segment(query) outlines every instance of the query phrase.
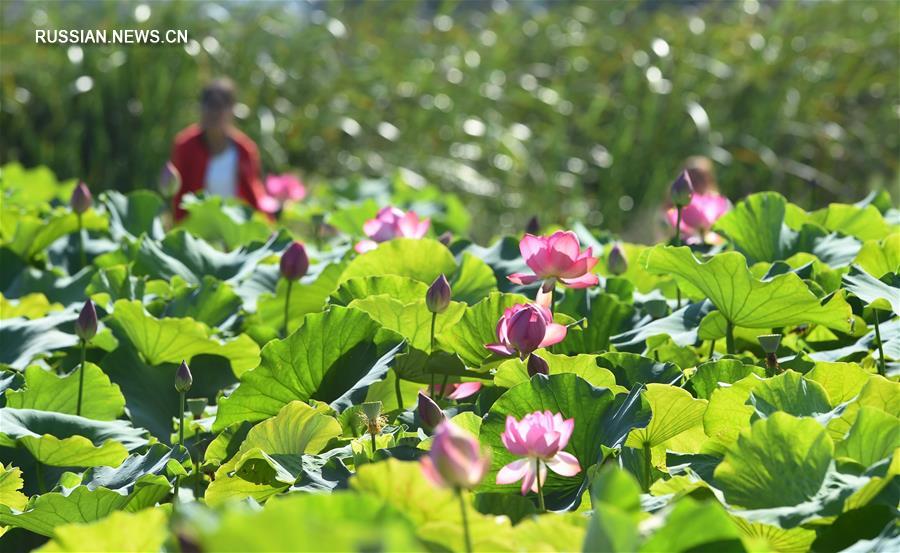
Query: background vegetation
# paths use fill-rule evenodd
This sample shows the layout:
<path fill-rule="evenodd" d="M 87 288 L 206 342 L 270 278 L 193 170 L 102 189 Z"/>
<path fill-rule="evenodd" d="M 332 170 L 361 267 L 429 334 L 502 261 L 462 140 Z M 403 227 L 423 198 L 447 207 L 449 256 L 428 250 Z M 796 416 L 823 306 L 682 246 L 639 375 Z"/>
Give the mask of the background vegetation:
<path fill-rule="evenodd" d="M 892 2 L 744 2 L 680 4 L 616 1 L 554 4 L 483 2 L 261 4 L 175 2 L 141 4 L 120 2 L 3 2 L 0 77 L 0 160 L 49 165 L 63 178 L 82 177 L 95 188 L 131 189 L 152 186 L 177 130 L 195 119 L 199 86 L 212 75 L 229 74 L 240 84 L 239 126 L 259 142 L 266 171 L 300 170 L 312 181 L 331 185 L 341 179 L 390 175 L 402 167 L 406 181 L 425 180 L 461 193 L 470 204 L 477 237 L 516 227 L 535 212 L 548 224 L 572 218 L 638 236 L 648 227 L 640 213 L 655 212 L 671 179 L 687 155 L 706 154 L 716 161 L 722 191 L 734 199 L 761 189 L 778 189 L 808 209 L 835 200 L 856 200 L 878 185 L 896 188 L 898 169 L 898 60 L 900 13 Z M 124 28 L 188 29 L 192 41 L 186 46 L 98 46 L 34 45 L 35 28 Z"/>

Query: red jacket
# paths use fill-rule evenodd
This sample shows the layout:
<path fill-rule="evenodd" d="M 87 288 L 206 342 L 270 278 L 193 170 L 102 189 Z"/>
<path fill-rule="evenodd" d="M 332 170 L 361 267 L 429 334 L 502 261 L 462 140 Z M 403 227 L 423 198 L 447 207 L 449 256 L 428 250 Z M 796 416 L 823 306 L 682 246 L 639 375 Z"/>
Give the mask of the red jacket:
<path fill-rule="evenodd" d="M 176 220 L 181 220 L 187 213 L 180 206 L 182 197 L 188 193 L 204 190 L 206 170 L 210 155 L 200 126 L 195 124 L 181 131 L 175 138 L 170 159 L 180 173 L 182 180 L 181 188 L 172 200 Z M 250 138 L 236 129 L 232 129 L 229 136 L 237 148 L 238 162 L 237 196 L 256 209 L 259 209 L 259 201 L 265 194 L 260 178 L 261 171 L 257 146 Z"/>

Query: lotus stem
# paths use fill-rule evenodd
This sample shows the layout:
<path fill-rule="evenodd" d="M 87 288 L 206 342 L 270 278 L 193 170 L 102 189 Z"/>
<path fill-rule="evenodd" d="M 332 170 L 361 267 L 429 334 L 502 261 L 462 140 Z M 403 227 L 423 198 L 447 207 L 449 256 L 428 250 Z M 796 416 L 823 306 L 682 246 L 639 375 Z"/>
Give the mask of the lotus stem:
<path fill-rule="evenodd" d="M 776 353 L 766 353 L 766 377 L 774 377 L 776 373 L 780 368 L 777 357 Z"/>
<path fill-rule="evenodd" d="M 185 399 L 185 392 L 181 391 L 183 392 L 179 392 L 180 398 L 179 425 L 179 445 L 184 446 L 184 425 Z"/>
<path fill-rule="evenodd" d="M 709 360 L 712 360 L 715 352 L 716 341 L 718 341 L 714 339 L 710 341 Z"/>
<path fill-rule="evenodd" d="M 728 354 L 735 354 L 734 333 L 734 324 L 730 321 L 726 321 L 726 350 Z"/>
<path fill-rule="evenodd" d="M 401 385 L 401 379 L 399 374 L 397 372 L 395 382 L 395 393 L 397 397 L 398 409 L 403 411 L 404 405 L 402 396 Z"/>
<path fill-rule="evenodd" d="M 675 246 L 681 246 L 681 233 L 680 226 L 682 218 L 682 208 L 679 204 L 677 207 L 677 217 L 675 229 Z M 676 285 L 676 309 L 681 309 L 681 297 L 680 288 Z"/>
<path fill-rule="evenodd" d="M 886 369 L 884 355 L 880 333 L 878 310 L 873 308 L 873 312 L 875 320 L 875 332 L 877 347 L 879 354 L 878 372 L 882 376 L 886 376 Z"/>
<path fill-rule="evenodd" d="M 83 389 L 84 375 L 86 367 L 85 365 L 86 361 L 86 342 L 82 338 L 81 343 L 81 359 L 79 371 L 79 383 L 76 407 L 76 415 L 80 416 L 82 411 Z"/>
<path fill-rule="evenodd" d="M 198 459 L 193 461 L 194 483 L 193 489 L 195 499 L 199 498 L 200 495 L 201 481 L 202 476 L 199 470 L 199 463 Z"/>
<path fill-rule="evenodd" d="M 78 237 L 80 257 L 80 261 L 82 268 L 87 266 L 85 247 L 85 242 L 83 232 L 83 223 L 82 214 L 78 212 L 77 216 L 78 224 Z"/>
<path fill-rule="evenodd" d="M 285 339 L 288 335 L 289 310 L 290 302 L 290 298 L 293 282 L 292 280 L 287 280 L 287 288 L 285 297 L 284 316 L 283 332 Z"/>
<path fill-rule="evenodd" d="M 471 540 L 468 523 L 467 511 L 462 488 L 457 488 L 456 492 L 459 501 L 461 512 L 466 550 L 467 553 L 472 553 L 473 550 Z"/>
<path fill-rule="evenodd" d="M 432 316 L 430 330 L 430 354 L 433 355 L 435 348 L 435 329 L 437 313 L 432 313 Z M 434 397 L 435 389 L 435 374 L 433 370 L 431 372 L 431 379 L 429 393 L 429 397 Z"/>
<path fill-rule="evenodd" d="M 649 492 L 651 484 L 651 473 L 652 475 L 651 464 L 652 454 L 650 444 L 647 440 L 643 444 L 643 462 L 645 486 L 644 492 Z"/>
<path fill-rule="evenodd" d="M 370 432 L 371 441 L 373 460 L 377 449 L 376 438 L 376 433 L 372 431 L 370 431 Z"/>
<path fill-rule="evenodd" d="M 539 511 L 542 513 L 546 512 L 545 501 L 544 499 L 543 488 L 541 481 L 541 474 L 540 470 L 542 461 L 538 459 L 535 460 L 537 478 L 536 478 L 538 493 Z"/>

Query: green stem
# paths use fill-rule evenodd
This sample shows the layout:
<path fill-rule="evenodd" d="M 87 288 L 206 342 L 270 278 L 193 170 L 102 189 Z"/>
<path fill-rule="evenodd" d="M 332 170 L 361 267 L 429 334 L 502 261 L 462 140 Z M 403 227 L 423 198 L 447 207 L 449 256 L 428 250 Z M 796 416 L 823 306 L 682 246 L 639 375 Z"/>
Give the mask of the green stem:
<path fill-rule="evenodd" d="M 682 218 L 682 207 L 677 205 L 677 219 L 675 229 L 675 245 L 680 247 L 681 243 L 681 233 L 680 226 Z M 680 288 L 676 286 L 676 296 L 677 298 L 676 309 L 681 309 L 681 295 Z"/>
<path fill-rule="evenodd" d="M 377 447 L 376 442 L 376 435 L 374 432 L 370 432 L 371 441 L 373 458 L 374 459 Z"/>
<path fill-rule="evenodd" d="M 39 461 L 36 461 L 35 468 L 36 476 L 38 487 L 39 493 L 43 493 L 47 492 L 45 483 L 43 467 L 43 463 Z"/>
<path fill-rule="evenodd" d="M 177 508 L 176 508 L 178 501 L 180 486 L 181 475 L 176 475 L 175 478 L 174 490 L 172 502 L 172 516 L 176 515 Z"/>
<path fill-rule="evenodd" d="M 83 387 L 86 357 L 86 344 L 85 340 L 81 340 L 81 361 L 79 371 L 79 384 L 76 407 L 76 415 L 80 417 L 82 409 Z"/>
<path fill-rule="evenodd" d="M 185 392 L 180 392 L 180 400 L 179 423 L 179 445 L 184 446 L 184 422 L 185 400 Z"/>
<path fill-rule="evenodd" d="M 467 553 L 472 553 L 473 550 L 471 540 L 468 523 L 468 518 L 463 491 L 459 487 L 456 491 L 460 506 L 463 526 L 465 543 Z"/>
<path fill-rule="evenodd" d="M 85 248 L 85 243 L 83 232 L 83 227 L 82 214 L 77 214 L 78 224 L 78 229 L 80 258 L 81 266 L 82 268 L 87 266 Z"/>
<path fill-rule="evenodd" d="M 734 324 L 730 321 L 726 321 L 726 350 L 728 354 L 735 354 L 734 333 Z"/>
<path fill-rule="evenodd" d="M 193 460 L 194 484 L 193 488 L 194 490 L 194 496 L 195 500 L 199 499 L 200 495 L 200 485 L 202 476 L 199 470 L 199 464 L 198 460 Z"/>
<path fill-rule="evenodd" d="M 436 320 L 437 314 L 432 312 L 432 316 L 430 330 L 430 355 L 433 355 L 435 348 L 435 330 Z M 431 372 L 431 379 L 429 393 L 429 397 L 434 397 L 435 389 L 435 374 L 433 370 Z"/>
<path fill-rule="evenodd" d="M 651 482 L 651 458 L 652 454 L 650 446 L 650 443 L 645 441 L 643 444 L 643 462 L 645 487 L 644 491 L 648 493 L 650 488 Z"/>
<path fill-rule="evenodd" d="M 885 362 L 881 338 L 880 334 L 878 310 L 873 308 L 873 312 L 875 319 L 875 333 L 879 357 L 878 371 L 881 376 L 886 376 L 886 371 Z"/>
<path fill-rule="evenodd" d="M 541 481 L 541 471 L 540 473 L 541 465 L 541 461 L 538 459 L 535 460 L 536 472 L 537 476 L 536 477 L 538 492 L 539 510 L 540 514 L 546 512 L 546 510 L 543 492 L 543 487 Z"/>
<path fill-rule="evenodd" d="M 710 343 L 709 360 L 712 360 L 715 352 L 716 341 L 714 338 Z"/>
<path fill-rule="evenodd" d="M 284 337 L 287 337 L 288 333 L 289 312 L 290 298 L 292 287 L 293 281 L 288 279 L 287 283 L 287 287 L 285 299 L 284 314 L 284 320 L 283 331 Z"/>
<path fill-rule="evenodd" d="M 398 372 L 395 379 L 395 392 L 397 397 L 398 409 L 403 410 L 404 405 L 401 388 L 401 379 Z"/>
<path fill-rule="evenodd" d="M 445 394 L 446 394 L 447 390 L 449 375 L 445 374 L 441 385 L 441 390 L 439 395 L 439 399 L 440 399 L 444 398 Z"/>

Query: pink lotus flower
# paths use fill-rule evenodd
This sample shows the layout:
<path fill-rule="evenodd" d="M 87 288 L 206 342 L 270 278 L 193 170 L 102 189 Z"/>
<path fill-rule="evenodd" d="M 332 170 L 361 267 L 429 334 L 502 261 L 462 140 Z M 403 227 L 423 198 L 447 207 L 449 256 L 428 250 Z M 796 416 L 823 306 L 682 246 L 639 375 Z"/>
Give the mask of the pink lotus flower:
<path fill-rule="evenodd" d="M 434 385 L 435 392 L 439 394 L 445 394 L 448 399 L 458 400 L 473 396 L 475 394 L 483 387 L 482 383 L 478 382 L 462 382 L 456 383 L 447 384 L 446 389 L 441 385 Z"/>
<path fill-rule="evenodd" d="M 501 468 L 496 479 L 496 484 L 510 484 L 522 480 L 521 492 L 524 496 L 529 489 L 537 493 L 547 479 L 547 468 L 562 476 L 573 476 L 582 471 L 579 462 L 573 455 L 562 451 L 568 443 L 574 429 L 574 419 L 563 420 L 560 414 L 552 414 L 549 410 L 542 412 L 538 411 L 525 416 L 520 422 L 512 416 L 507 416 L 505 430 L 501 437 L 502 442 L 509 452 L 522 458 L 512 462 Z"/>
<path fill-rule="evenodd" d="M 590 272 L 599 260 L 593 256 L 591 247 L 582 251 L 577 237 L 573 231 L 558 231 L 549 236 L 535 236 L 527 233 L 520 242 L 520 251 L 527 265 L 536 274 L 514 273 L 507 278 L 514 283 L 526 285 L 543 279 L 543 292 L 551 291 L 557 279 L 569 288 L 585 288 L 599 284 L 598 276 Z"/>
<path fill-rule="evenodd" d="M 361 241 L 354 248 L 359 253 L 364 253 L 375 248 L 378 243 L 400 237 L 417 239 L 423 237 L 430 227 L 430 219 L 420 219 L 414 211 L 405 212 L 395 207 L 388 206 L 380 209 L 375 218 L 365 222 L 363 229 L 369 239 Z"/>
<path fill-rule="evenodd" d="M 727 198 L 716 193 L 700 194 L 694 193 L 689 204 L 682 208 L 681 233 L 687 236 L 685 241 L 689 243 L 698 243 L 703 242 L 714 223 L 723 215 L 731 209 L 731 203 Z M 668 209 L 666 213 L 669 223 L 674 227 L 677 222 L 677 209 L 673 207 Z"/>
<path fill-rule="evenodd" d="M 265 186 L 266 195 L 259 199 L 260 209 L 268 213 L 276 213 L 285 201 L 301 201 L 306 197 L 307 191 L 301 180 L 295 176 L 290 174 L 275 175 L 270 174 L 266 177 Z"/>
<path fill-rule="evenodd" d="M 480 444 L 476 438 L 450 421 L 444 421 L 437 426 L 429 454 L 421 460 L 421 466 L 424 476 L 437 486 L 461 489 L 470 489 L 476 487 L 482 480 L 490 465 L 489 457 L 482 452 Z"/>
<path fill-rule="evenodd" d="M 568 332 L 566 326 L 553 322 L 552 314 L 548 308 L 541 305 L 529 303 L 530 304 L 517 304 L 505 310 L 496 327 L 498 342 L 484 345 L 489 350 L 503 356 L 511 356 L 517 354 L 523 359 L 536 349 L 553 345 L 563 340 Z"/>

